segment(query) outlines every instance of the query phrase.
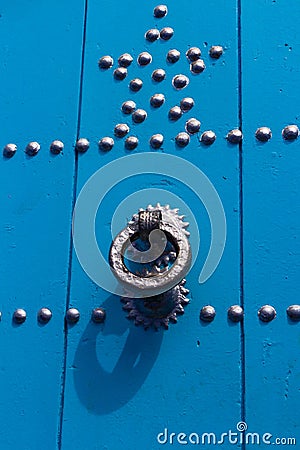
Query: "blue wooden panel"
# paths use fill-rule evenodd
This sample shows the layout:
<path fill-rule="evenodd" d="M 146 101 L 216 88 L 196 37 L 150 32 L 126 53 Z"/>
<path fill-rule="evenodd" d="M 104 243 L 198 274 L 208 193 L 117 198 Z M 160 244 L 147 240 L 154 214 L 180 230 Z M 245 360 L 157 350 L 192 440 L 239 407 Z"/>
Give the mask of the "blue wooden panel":
<path fill-rule="evenodd" d="M 66 299 L 73 187 L 74 159 L 74 143 L 76 134 L 83 20 L 83 3 L 79 1 L 73 2 L 72 8 L 66 7 L 66 2 L 54 1 L 28 1 L 0 2 L 0 50 L 1 58 L 0 83 L 1 99 L 0 120 L 1 124 L 0 147 L 12 142 L 18 145 L 17 153 L 10 159 L 1 158 L 0 165 L 1 190 L 0 194 L 1 212 L 0 216 L 1 242 L 0 280 L 1 288 L 0 309 L 3 315 L 0 324 L 1 348 L 0 366 L 1 378 L 1 421 L 0 440 L 2 449 L 31 450 L 43 448 L 52 450 L 56 447 L 59 416 L 62 366 L 64 357 L 63 317 Z M 37 323 L 37 311 L 45 306 L 52 310 L 53 317 L 49 324 L 42 326 Z M 15 308 L 25 308 L 28 317 L 24 324 L 18 326 L 11 321 Z M 55 139 L 61 139 L 66 146 L 62 155 L 52 156 L 49 151 L 50 143 Z M 29 141 L 38 141 L 42 147 L 35 157 L 29 157 L 23 152 Z"/>
<path fill-rule="evenodd" d="M 169 190 L 180 197 L 191 209 L 200 225 L 201 243 L 199 257 L 188 277 L 188 287 L 192 293 L 192 300 L 183 317 L 166 332 L 146 332 L 127 321 L 119 300 L 94 284 L 84 272 L 75 255 L 73 259 L 70 304 L 81 311 L 80 322 L 68 330 L 68 341 L 62 447 L 75 449 L 160 448 L 155 437 L 167 427 L 170 432 L 224 432 L 235 427 L 241 416 L 241 354 L 239 325 L 230 326 L 227 321 L 227 308 L 232 304 L 239 303 L 239 158 L 237 146 L 229 146 L 224 138 L 229 130 L 238 126 L 237 4 L 235 0 L 222 2 L 211 0 L 202 4 L 194 0 L 177 6 L 170 4 L 168 17 L 158 21 L 152 17 L 155 1 L 137 5 L 133 0 L 118 2 L 94 0 L 88 6 L 83 93 L 80 135 L 89 139 L 92 144 L 86 154 L 79 155 L 77 193 L 96 170 L 119 157 L 130 154 L 124 148 L 124 140 L 115 139 L 115 147 L 108 153 L 100 153 L 96 142 L 104 136 L 112 136 L 116 123 L 127 122 L 139 140 L 139 146 L 132 154 L 150 151 L 149 140 L 152 134 L 161 133 L 166 137 L 163 152 L 185 158 L 203 170 L 216 187 L 224 205 L 227 220 L 228 236 L 225 252 L 220 265 L 211 279 L 202 285 L 198 285 L 198 275 L 203 264 L 210 244 L 210 228 L 207 214 L 197 198 L 176 179 L 169 180 L 162 174 L 152 178 L 144 174 L 147 168 L 139 168 L 140 176 L 124 181 L 114 188 L 100 207 L 97 219 L 96 234 L 104 253 L 108 254 L 111 239 L 110 224 L 114 212 L 120 202 L 134 192 L 149 186 Z M 212 147 L 204 147 L 194 135 L 189 146 L 181 150 L 175 147 L 174 138 L 179 131 L 184 131 L 186 118 L 197 116 L 202 122 L 202 130 L 213 129 L 218 138 Z M 130 52 L 135 59 L 124 82 L 114 82 L 112 70 L 100 72 L 96 63 L 102 55 L 111 54 L 116 62 L 120 54 Z M 133 126 L 131 120 L 122 115 L 120 109 L 122 102 L 132 98 L 150 114 L 142 125 Z M 208 69 L 198 76 L 191 76 L 184 52 L 192 45 L 200 46 Z M 185 96 L 195 97 L 195 109 L 176 123 L 170 123 L 167 118 L 168 109 L 177 104 Z M 148 44 L 144 39 L 144 33 L 151 27 L 173 26 L 175 33 L 171 41 Z M 213 304 L 218 312 L 215 322 L 206 327 L 199 323 L 199 310 L 206 304 Z M 171 85 L 172 77 L 178 73 L 187 74 L 191 78 L 189 86 L 183 92 L 176 92 Z M 104 305 L 108 316 L 104 325 L 96 325 L 90 322 L 91 308 Z M 155 112 L 149 108 L 149 97 L 160 90 L 166 97 L 166 104 Z M 162 66 L 167 72 L 167 79 L 157 88 L 150 79 L 151 71 Z M 137 67 L 136 58 L 143 49 L 149 51 L 153 57 L 152 65 L 144 68 Z M 182 52 L 180 61 L 173 66 L 165 64 L 166 51 L 175 47 Z M 207 55 L 210 45 L 221 44 L 225 49 L 225 55 L 216 62 Z M 145 84 L 139 93 L 130 95 L 128 88 L 129 79 L 141 77 Z"/>
<path fill-rule="evenodd" d="M 243 126 L 245 137 L 243 145 L 244 217 L 245 297 L 246 318 L 245 322 L 246 344 L 246 417 L 250 431 L 273 434 L 271 442 L 278 438 L 299 437 L 299 416 L 298 412 L 300 371 L 299 360 L 299 325 L 290 323 L 287 318 L 286 309 L 289 305 L 299 303 L 299 215 L 300 211 L 299 194 L 299 141 L 287 142 L 282 139 L 281 132 L 284 126 L 295 123 L 299 125 L 299 102 L 300 98 L 299 81 L 299 28 L 300 6 L 298 0 L 292 0 L 288 3 L 280 1 L 242 2 L 243 82 Z M 257 317 L 257 309 L 266 304 L 271 304 L 277 311 L 277 317 L 272 323 L 262 324 Z M 263 144 L 256 141 L 254 133 L 259 126 L 269 126 L 274 134 L 269 142 Z"/>

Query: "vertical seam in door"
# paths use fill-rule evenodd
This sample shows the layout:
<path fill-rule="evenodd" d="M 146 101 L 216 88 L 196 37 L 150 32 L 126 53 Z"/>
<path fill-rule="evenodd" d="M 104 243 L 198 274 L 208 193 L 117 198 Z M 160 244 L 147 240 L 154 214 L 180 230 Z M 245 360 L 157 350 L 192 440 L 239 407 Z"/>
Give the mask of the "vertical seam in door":
<path fill-rule="evenodd" d="M 68 337 L 68 327 L 65 319 L 64 324 L 64 355 L 62 368 L 60 397 L 59 418 L 57 441 L 57 446 L 58 450 L 61 450 L 62 446 L 63 422 L 65 398 L 66 371 L 67 359 Z M 87 20 L 88 4 L 88 0 L 84 0 L 84 7 L 83 30 L 82 38 L 81 59 L 78 102 L 78 110 L 76 134 L 76 140 L 78 140 L 80 135 L 81 119 L 82 107 L 83 85 L 85 55 L 86 35 Z M 69 308 L 70 304 L 72 273 L 73 250 L 72 229 L 72 220 L 71 220 L 68 263 L 67 283 L 66 300 L 65 311 Z M 77 192 L 78 168 L 78 152 L 75 150 L 74 172 L 72 194 L 72 214 L 75 206 Z"/>

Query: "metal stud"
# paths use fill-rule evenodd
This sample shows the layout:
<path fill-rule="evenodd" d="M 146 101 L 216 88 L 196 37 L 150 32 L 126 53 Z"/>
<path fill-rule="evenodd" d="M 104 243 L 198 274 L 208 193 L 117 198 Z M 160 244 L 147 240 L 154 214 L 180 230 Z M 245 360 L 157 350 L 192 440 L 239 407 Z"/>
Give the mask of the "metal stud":
<path fill-rule="evenodd" d="M 243 138 L 243 134 L 242 134 L 241 130 L 237 129 L 233 129 L 227 134 L 226 139 L 232 144 L 237 144 L 241 142 Z"/>
<path fill-rule="evenodd" d="M 98 143 L 98 145 L 99 149 L 105 152 L 109 151 L 113 148 L 114 144 L 114 140 L 110 137 L 103 137 Z"/>
<path fill-rule="evenodd" d="M 269 305 L 264 305 L 266 306 L 261 307 L 258 312 L 259 319 L 264 322 L 269 322 L 276 318 L 276 312 L 275 308 Z"/>
<path fill-rule="evenodd" d="M 92 313 L 91 318 L 94 323 L 102 323 L 105 321 L 106 315 L 106 311 L 102 308 L 98 307 L 100 308 L 97 308 L 93 309 Z"/>
<path fill-rule="evenodd" d="M 207 131 L 205 131 L 201 136 L 200 140 L 203 144 L 207 145 L 211 145 L 215 142 L 216 138 L 216 134 L 213 131 L 209 130 Z"/>
<path fill-rule="evenodd" d="M 189 111 L 193 108 L 195 103 L 194 102 L 193 98 L 187 97 L 185 98 L 183 98 L 180 103 L 180 107 L 183 112 L 185 112 Z"/>
<path fill-rule="evenodd" d="M 99 68 L 104 69 L 104 70 L 108 69 L 112 67 L 114 62 L 112 57 L 110 56 L 104 56 L 100 58 L 98 62 Z"/>
<path fill-rule="evenodd" d="M 126 68 L 130 66 L 133 61 L 133 57 L 128 53 L 123 53 L 118 59 L 119 66 L 122 67 Z"/>
<path fill-rule="evenodd" d="M 154 17 L 158 18 L 162 18 L 166 16 L 168 11 L 167 6 L 165 5 L 159 5 L 154 8 Z"/>
<path fill-rule="evenodd" d="M 14 322 L 18 324 L 21 324 L 25 322 L 27 315 L 25 310 L 19 308 L 14 311 L 13 318 Z"/>
<path fill-rule="evenodd" d="M 132 101 L 127 101 L 123 103 L 121 108 L 123 113 L 126 114 L 132 114 L 136 108 L 136 103 Z"/>
<path fill-rule="evenodd" d="M 14 156 L 17 150 L 17 148 L 16 144 L 14 144 L 10 143 L 6 145 L 3 150 L 3 156 L 6 158 L 10 158 Z"/>
<path fill-rule="evenodd" d="M 209 51 L 211 58 L 217 59 L 221 57 L 223 53 L 223 47 L 218 45 L 216 46 L 212 46 Z"/>
<path fill-rule="evenodd" d="M 125 148 L 128 150 L 134 150 L 138 145 L 138 138 L 134 136 L 129 136 L 125 141 Z"/>
<path fill-rule="evenodd" d="M 272 135 L 270 128 L 266 127 L 261 127 L 257 129 L 255 135 L 257 140 L 261 141 L 262 142 L 266 142 L 271 139 Z"/>
<path fill-rule="evenodd" d="M 158 108 L 164 104 L 165 100 L 165 98 L 163 94 L 155 94 L 151 97 L 150 102 L 151 106 L 155 108 Z"/>
<path fill-rule="evenodd" d="M 119 67 L 114 70 L 114 77 L 116 80 L 121 81 L 125 79 L 127 75 L 127 68 L 123 67 Z"/>
<path fill-rule="evenodd" d="M 193 62 L 197 60 L 201 57 L 201 50 L 199 48 L 195 47 L 191 47 L 186 53 L 186 56 L 190 62 Z"/>
<path fill-rule="evenodd" d="M 134 79 L 129 82 L 129 86 L 130 90 L 134 92 L 138 92 L 142 87 L 143 85 L 143 81 L 141 79 L 137 78 Z"/>
<path fill-rule="evenodd" d="M 30 156 L 35 156 L 40 150 L 40 144 L 37 142 L 30 142 L 27 146 L 25 152 Z"/>
<path fill-rule="evenodd" d="M 197 74 L 202 73 L 206 68 L 204 61 L 202 59 L 198 59 L 198 60 L 191 63 L 190 69 L 192 73 Z"/>
<path fill-rule="evenodd" d="M 129 131 L 129 128 L 127 124 L 123 124 L 123 123 L 121 124 L 117 124 L 114 129 L 114 133 L 116 137 L 121 138 L 125 137 L 126 133 L 127 135 Z"/>
<path fill-rule="evenodd" d="M 55 140 L 51 143 L 50 148 L 51 153 L 55 154 L 55 155 L 59 154 L 63 151 L 64 147 L 64 145 L 62 141 L 58 140 Z"/>
<path fill-rule="evenodd" d="M 282 135 L 285 140 L 293 140 L 297 139 L 300 133 L 297 125 L 287 125 L 282 131 Z"/>
<path fill-rule="evenodd" d="M 84 153 L 88 150 L 90 145 L 89 141 L 85 138 L 81 138 L 77 140 L 75 148 L 78 153 Z"/>
<path fill-rule="evenodd" d="M 300 321 L 300 305 L 292 305 L 287 308 L 287 314 L 290 319 L 294 321 Z"/>
<path fill-rule="evenodd" d="M 41 308 L 38 312 L 38 320 L 39 322 L 44 324 L 49 322 L 50 321 L 52 317 L 52 313 L 50 309 L 46 308 Z"/>
<path fill-rule="evenodd" d="M 202 308 L 200 312 L 200 317 L 201 321 L 207 322 L 211 322 L 215 319 L 216 313 L 215 309 L 213 306 L 207 305 Z"/>
<path fill-rule="evenodd" d="M 166 76 L 166 72 L 162 69 L 155 69 L 157 70 L 153 71 L 152 76 L 153 81 L 158 82 L 160 82 L 164 80 Z"/>
<path fill-rule="evenodd" d="M 68 323 L 74 324 L 78 322 L 80 317 L 80 313 L 78 309 L 74 308 L 69 308 L 66 313 L 66 319 Z"/>
<path fill-rule="evenodd" d="M 164 138 L 162 134 L 156 134 L 152 136 L 150 140 L 150 144 L 153 149 L 157 149 L 161 147 L 164 141 Z"/>
<path fill-rule="evenodd" d="M 160 37 L 161 39 L 166 41 L 171 39 L 172 38 L 174 34 L 174 30 L 170 27 L 164 27 L 160 32 Z"/>
<path fill-rule="evenodd" d="M 190 118 L 186 123 L 186 129 L 189 134 L 194 134 L 199 132 L 201 124 L 200 121 L 194 118 Z"/>
<path fill-rule="evenodd" d="M 169 119 L 173 121 L 177 121 L 182 115 L 183 113 L 180 107 L 178 106 L 174 106 L 169 110 L 169 114 L 168 115 Z"/>
<path fill-rule="evenodd" d="M 187 76 L 180 74 L 178 75 L 177 75 L 173 78 L 172 83 L 175 89 L 179 90 L 183 89 L 189 84 L 189 80 Z"/>
<path fill-rule="evenodd" d="M 228 310 L 228 318 L 233 322 L 239 322 L 243 320 L 244 314 L 243 308 L 239 305 L 232 305 Z"/>
<path fill-rule="evenodd" d="M 145 66 L 151 63 L 152 61 L 152 56 L 147 52 L 143 52 L 139 54 L 138 59 L 138 64 L 141 66 Z"/>
<path fill-rule="evenodd" d="M 153 42 L 157 40 L 159 38 L 160 34 L 159 30 L 157 29 L 151 29 L 147 31 L 145 35 L 146 40 L 150 41 L 148 42 Z"/>
<path fill-rule="evenodd" d="M 141 109 L 137 109 L 132 115 L 132 118 L 135 123 L 140 123 L 144 122 L 147 117 L 147 112 Z"/>
<path fill-rule="evenodd" d="M 174 48 L 167 53 L 167 61 L 170 63 L 176 63 L 180 58 L 180 52 Z"/>
<path fill-rule="evenodd" d="M 179 147 L 185 147 L 189 144 L 190 140 L 190 136 L 185 132 L 180 132 L 176 137 L 175 139 L 176 143 Z"/>

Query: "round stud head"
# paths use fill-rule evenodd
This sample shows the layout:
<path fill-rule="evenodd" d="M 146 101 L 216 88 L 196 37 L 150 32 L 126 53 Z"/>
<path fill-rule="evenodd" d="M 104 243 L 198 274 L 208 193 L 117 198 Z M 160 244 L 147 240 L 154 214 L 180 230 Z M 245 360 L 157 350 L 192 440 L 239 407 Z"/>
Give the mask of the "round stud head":
<path fill-rule="evenodd" d="M 38 312 L 38 320 L 39 322 L 44 324 L 49 322 L 50 321 L 52 317 L 52 313 L 50 309 L 46 308 L 41 308 Z"/>
<path fill-rule="evenodd" d="M 162 69 L 155 69 L 157 70 L 153 71 L 152 76 L 153 81 L 158 82 L 160 82 L 164 80 L 166 76 L 166 72 Z"/>
<path fill-rule="evenodd" d="M 91 318 L 93 322 L 99 324 L 104 322 L 106 317 L 106 311 L 102 308 L 98 307 L 100 308 L 97 308 L 93 309 L 92 313 Z"/>
<path fill-rule="evenodd" d="M 259 309 L 258 314 L 259 319 L 264 322 L 269 322 L 276 318 L 276 312 L 275 308 L 269 305 L 264 305 L 266 306 L 263 306 Z"/>
<path fill-rule="evenodd" d="M 150 42 L 153 42 L 159 39 L 160 34 L 159 30 L 155 29 L 151 29 L 147 31 L 145 35 L 145 39 Z"/>
<path fill-rule="evenodd" d="M 122 67 L 126 68 L 130 66 L 133 61 L 133 57 L 128 53 L 123 53 L 118 59 L 119 66 Z"/>
<path fill-rule="evenodd" d="M 197 60 L 201 57 L 201 50 L 199 48 L 195 47 L 191 47 L 186 53 L 186 56 L 190 62 L 193 62 Z"/>
<path fill-rule="evenodd" d="M 135 123 L 140 123 L 144 122 L 147 117 L 147 112 L 141 109 L 137 109 L 132 115 L 132 118 Z"/>
<path fill-rule="evenodd" d="M 169 114 L 168 115 L 169 119 L 173 121 L 177 121 L 182 115 L 183 114 L 181 108 L 178 106 L 174 106 L 169 110 Z"/>
<path fill-rule="evenodd" d="M 50 151 L 51 153 L 56 155 L 61 153 L 63 151 L 64 147 L 63 141 L 55 140 L 51 143 L 50 147 Z"/>
<path fill-rule="evenodd" d="M 158 108 L 164 104 L 165 100 L 165 98 L 163 94 L 155 94 L 151 97 L 150 102 L 151 106 L 155 108 Z"/>
<path fill-rule="evenodd" d="M 180 74 L 178 75 L 177 75 L 173 78 L 172 83 L 175 89 L 178 90 L 184 89 L 189 83 L 189 80 L 187 76 Z"/>
<path fill-rule="evenodd" d="M 205 131 L 201 136 L 200 141 L 205 145 L 211 145 L 215 142 L 216 138 L 216 134 L 213 131 L 209 130 L 207 131 Z"/>
<path fill-rule="evenodd" d="M 202 59 L 198 59 L 198 60 L 191 63 L 190 69 L 193 74 L 198 74 L 203 72 L 206 68 L 204 61 Z"/>
<path fill-rule="evenodd" d="M 300 305 L 292 305 L 287 308 L 287 314 L 290 319 L 294 321 L 300 321 Z"/>
<path fill-rule="evenodd" d="M 8 143 L 3 149 L 3 156 L 6 158 L 10 158 L 14 156 L 17 150 L 17 148 L 16 144 Z"/>
<path fill-rule="evenodd" d="M 180 107 L 183 112 L 185 112 L 189 111 L 193 108 L 195 103 L 194 102 L 193 98 L 187 97 L 185 98 L 183 98 L 180 103 Z"/>
<path fill-rule="evenodd" d="M 154 17 L 158 18 L 162 18 L 166 16 L 168 12 L 167 6 L 165 5 L 159 5 L 155 7 L 154 10 L 153 15 L 154 13 Z"/>
<path fill-rule="evenodd" d="M 174 34 L 174 30 L 170 27 L 164 27 L 160 32 L 160 37 L 161 39 L 166 41 L 171 39 L 172 38 Z"/>
<path fill-rule="evenodd" d="M 40 144 L 37 142 L 30 142 L 27 146 L 25 151 L 29 156 L 33 156 L 37 155 L 37 154 L 40 150 Z"/>
<path fill-rule="evenodd" d="M 128 132 L 129 132 L 129 128 L 127 124 L 123 124 L 117 124 L 114 129 L 114 133 L 116 137 L 121 138 L 125 137 Z"/>
<path fill-rule="evenodd" d="M 77 152 L 80 153 L 84 153 L 88 150 L 90 145 L 89 141 L 85 138 L 79 138 L 76 143 L 76 147 L 75 147 Z"/>
<path fill-rule="evenodd" d="M 143 81 L 141 79 L 137 78 L 134 79 L 129 82 L 129 86 L 130 90 L 134 92 L 138 92 L 142 87 L 143 85 Z"/>
<path fill-rule="evenodd" d="M 66 318 L 67 322 L 73 324 L 78 322 L 80 317 L 80 313 L 78 309 L 74 308 L 69 308 L 66 313 Z"/>
<path fill-rule="evenodd" d="M 298 138 L 299 134 L 299 129 L 297 125 L 287 125 L 282 131 L 282 135 L 285 140 L 294 140 Z"/>
<path fill-rule="evenodd" d="M 125 79 L 127 75 L 127 68 L 123 67 L 119 67 L 114 70 L 114 77 L 116 80 L 121 81 Z"/>
<path fill-rule="evenodd" d="M 194 118 L 190 118 L 186 123 L 186 129 L 189 134 L 194 134 L 199 132 L 201 124 L 200 121 Z"/>
<path fill-rule="evenodd" d="M 98 65 L 100 69 L 106 70 L 112 67 L 114 62 L 112 57 L 110 56 L 104 56 L 100 58 L 98 62 Z"/>
<path fill-rule="evenodd" d="M 216 45 L 217 46 L 212 46 L 209 51 L 210 57 L 216 59 L 220 58 L 222 56 L 223 52 L 224 51 L 222 46 Z"/>
<path fill-rule="evenodd" d="M 136 108 L 136 103 L 132 101 L 127 101 L 122 104 L 122 108 L 121 108 L 123 113 L 126 114 L 132 114 Z"/>
<path fill-rule="evenodd" d="M 266 127 L 261 127 L 257 129 L 255 135 L 257 140 L 261 141 L 262 142 L 266 142 L 271 139 L 272 135 L 270 128 Z"/>
<path fill-rule="evenodd" d="M 19 308 L 14 311 L 13 318 L 14 322 L 18 324 L 24 323 L 26 319 L 27 315 L 25 310 Z"/>
<path fill-rule="evenodd" d="M 228 318 L 233 322 L 240 322 L 243 320 L 244 314 L 243 308 L 239 305 L 232 305 L 228 310 Z"/>
<path fill-rule="evenodd" d="M 152 136 L 150 140 L 150 144 L 153 149 L 157 149 L 161 147 L 163 145 L 164 139 L 163 135 L 161 134 L 156 134 Z"/>
<path fill-rule="evenodd" d="M 110 137 L 104 137 L 99 141 L 98 145 L 100 150 L 105 152 L 109 151 L 113 148 L 114 144 L 114 140 Z"/>
<path fill-rule="evenodd" d="M 141 66 L 145 66 L 151 63 L 152 61 L 152 56 L 147 52 L 143 52 L 139 54 L 138 59 L 138 64 Z"/>
<path fill-rule="evenodd" d="M 125 141 L 125 148 L 128 150 L 134 150 L 138 145 L 138 138 L 134 136 L 129 136 Z"/>
<path fill-rule="evenodd" d="M 176 137 L 175 139 L 176 143 L 179 147 L 185 147 L 189 144 L 190 140 L 190 136 L 185 132 L 180 132 Z"/>
<path fill-rule="evenodd" d="M 180 58 L 180 52 L 174 48 L 167 53 L 167 58 L 166 58 L 169 63 L 176 63 Z"/>
<path fill-rule="evenodd" d="M 237 129 L 233 129 L 228 133 L 226 137 L 227 141 L 231 143 L 232 144 L 238 144 L 242 141 L 243 137 L 241 130 Z"/>
<path fill-rule="evenodd" d="M 200 317 L 201 321 L 207 322 L 211 322 L 215 319 L 216 313 L 214 306 L 208 305 L 202 308 L 200 312 Z"/>

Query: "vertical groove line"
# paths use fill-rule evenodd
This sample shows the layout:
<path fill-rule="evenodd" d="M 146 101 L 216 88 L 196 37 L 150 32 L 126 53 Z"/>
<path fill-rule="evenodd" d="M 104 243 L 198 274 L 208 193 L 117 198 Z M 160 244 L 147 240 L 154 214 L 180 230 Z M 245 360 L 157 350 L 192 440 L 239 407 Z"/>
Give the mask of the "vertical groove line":
<path fill-rule="evenodd" d="M 62 450 L 63 423 L 64 417 L 65 394 L 66 374 L 67 359 L 68 339 L 68 327 L 65 319 L 64 321 L 64 353 L 62 367 L 61 382 L 60 397 L 59 418 L 57 438 L 57 446 L 58 450 Z M 78 109 L 76 133 L 76 140 L 78 140 L 80 135 L 82 108 L 83 86 L 86 40 L 87 17 L 88 9 L 88 0 L 84 0 L 84 7 L 83 30 L 82 37 L 81 60 L 78 101 Z M 66 298 L 65 311 L 69 308 L 70 304 L 72 273 L 73 252 L 72 229 L 72 219 L 71 222 L 69 244 L 68 265 Z M 77 151 L 75 151 L 74 172 L 72 191 L 72 214 L 75 206 L 77 192 L 78 170 L 79 163 Z"/>

